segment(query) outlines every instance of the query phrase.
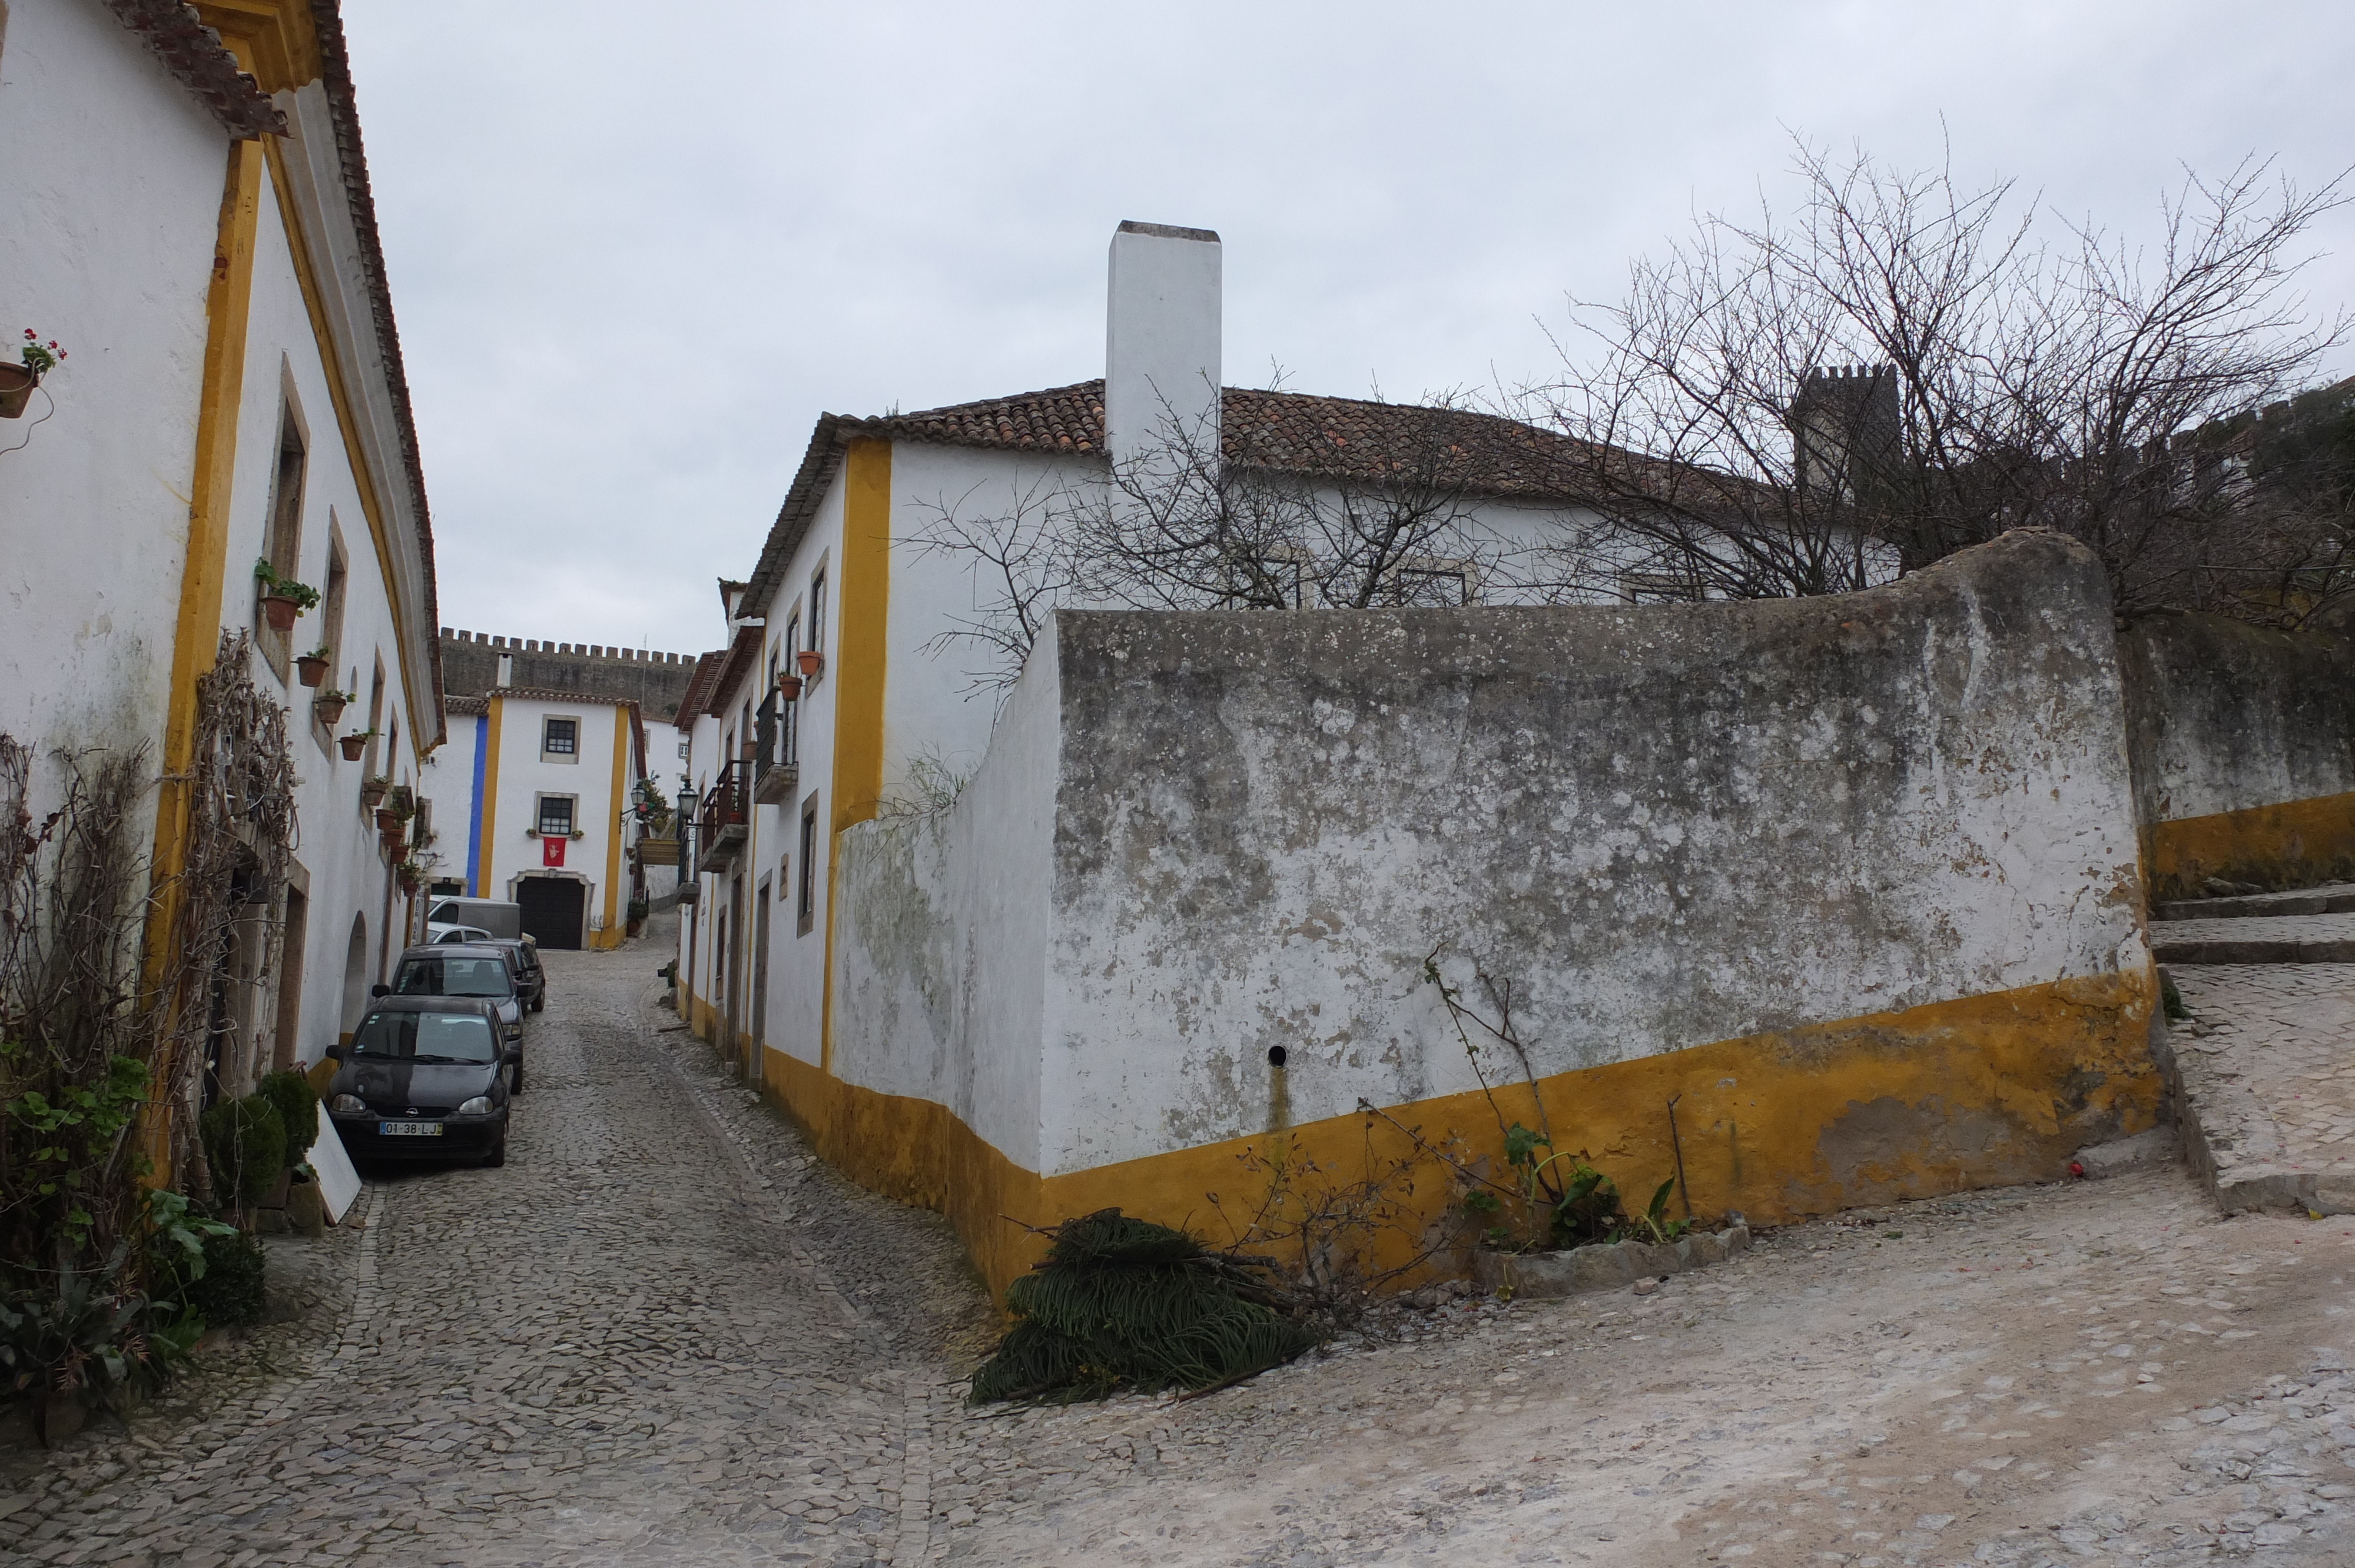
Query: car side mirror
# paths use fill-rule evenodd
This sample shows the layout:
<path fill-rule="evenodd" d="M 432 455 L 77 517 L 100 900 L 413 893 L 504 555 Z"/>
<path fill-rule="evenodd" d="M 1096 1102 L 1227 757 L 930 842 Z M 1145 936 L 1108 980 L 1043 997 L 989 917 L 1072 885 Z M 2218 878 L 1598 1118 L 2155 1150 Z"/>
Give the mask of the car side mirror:
<path fill-rule="evenodd" d="M 371 986 L 370 994 L 372 998 L 382 998 L 393 994 L 390 986 L 383 983 L 378 983 Z"/>
<path fill-rule="evenodd" d="M 329 1044 L 325 1049 L 324 1054 L 326 1059 L 341 1062 L 346 1060 L 346 1049 L 342 1044 Z"/>
<path fill-rule="evenodd" d="M 509 1066 L 520 1065 L 523 1054 L 519 1049 L 510 1047 L 502 1052 L 501 1065 Z"/>

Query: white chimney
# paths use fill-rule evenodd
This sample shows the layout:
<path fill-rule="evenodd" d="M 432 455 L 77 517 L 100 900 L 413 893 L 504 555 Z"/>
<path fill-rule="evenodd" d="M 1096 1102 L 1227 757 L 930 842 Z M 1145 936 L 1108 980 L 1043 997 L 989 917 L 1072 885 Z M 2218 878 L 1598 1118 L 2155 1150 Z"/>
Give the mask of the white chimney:
<path fill-rule="evenodd" d="M 1124 220 L 1110 246 L 1105 392 L 1106 450 L 1116 463 L 1167 450 L 1174 436 L 1190 445 L 1199 442 L 1214 461 L 1218 450 L 1221 352 L 1221 246 L 1217 233 L 1208 230 Z"/>

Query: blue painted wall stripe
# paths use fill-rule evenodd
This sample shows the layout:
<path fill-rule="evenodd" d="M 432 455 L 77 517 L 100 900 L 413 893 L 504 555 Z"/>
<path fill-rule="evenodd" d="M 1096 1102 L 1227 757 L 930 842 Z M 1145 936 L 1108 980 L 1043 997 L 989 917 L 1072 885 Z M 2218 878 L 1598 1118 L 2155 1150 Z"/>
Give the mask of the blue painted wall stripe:
<path fill-rule="evenodd" d="M 473 791 L 469 833 L 466 883 L 469 895 L 476 897 L 485 896 L 480 885 L 480 863 L 485 790 L 489 725 L 486 717 L 476 716 L 473 761 Z"/>

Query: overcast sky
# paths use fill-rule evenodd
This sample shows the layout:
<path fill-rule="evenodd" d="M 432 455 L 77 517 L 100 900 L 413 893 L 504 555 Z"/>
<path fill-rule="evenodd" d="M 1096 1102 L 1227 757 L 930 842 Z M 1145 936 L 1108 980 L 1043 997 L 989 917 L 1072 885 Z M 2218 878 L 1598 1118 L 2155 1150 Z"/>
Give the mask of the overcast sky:
<path fill-rule="evenodd" d="M 1294 390 L 1391 397 L 1542 377 L 1569 296 L 1615 297 L 1630 259 L 1689 230 L 1693 214 L 1788 194 L 1791 132 L 1922 167 L 1950 145 L 1966 181 L 2013 175 L 2059 212 L 2144 230 L 2184 164 L 2221 173 L 2253 153 L 2316 185 L 2355 157 L 2343 97 L 2355 60 L 2355 17 L 2343 0 L 2222 7 L 2166 0 L 2035 4 L 1434 4 L 933 5 L 584 0 L 344 0 L 354 71 L 435 520 L 442 623 L 509 635 L 694 652 L 720 641 L 714 579 L 748 572 L 820 411 L 872 415 L 1059 385 L 1102 374 L 1104 247 L 1123 217 L 1213 228 L 1224 238 L 1227 381 L 1259 386 L 1277 361 Z M 2318 306 L 2355 301 L 2355 218 L 2329 222 L 2307 290 Z"/>

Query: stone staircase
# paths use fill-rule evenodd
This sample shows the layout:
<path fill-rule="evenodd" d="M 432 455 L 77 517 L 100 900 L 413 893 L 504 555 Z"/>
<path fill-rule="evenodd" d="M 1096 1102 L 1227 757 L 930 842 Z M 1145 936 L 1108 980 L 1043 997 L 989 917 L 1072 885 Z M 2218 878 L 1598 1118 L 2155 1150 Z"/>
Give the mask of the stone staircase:
<path fill-rule="evenodd" d="M 2155 953 L 2190 1017 L 2171 1022 L 2166 1035 L 2183 1152 L 2211 1187 L 2222 1212 L 2288 1208 L 2325 1213 L 2355 1213 L 2355 883 L 2297 891 L 2159 904 L 2150 928 Z"/>

